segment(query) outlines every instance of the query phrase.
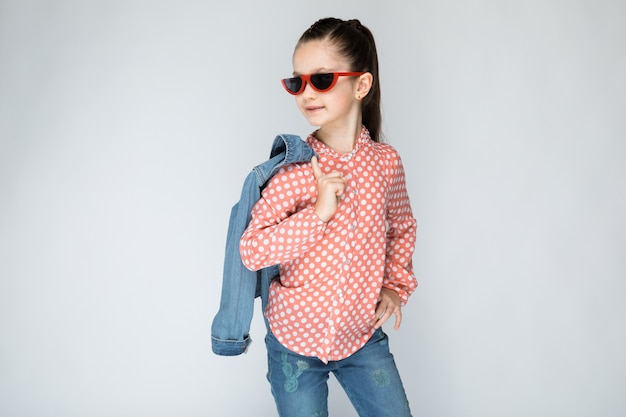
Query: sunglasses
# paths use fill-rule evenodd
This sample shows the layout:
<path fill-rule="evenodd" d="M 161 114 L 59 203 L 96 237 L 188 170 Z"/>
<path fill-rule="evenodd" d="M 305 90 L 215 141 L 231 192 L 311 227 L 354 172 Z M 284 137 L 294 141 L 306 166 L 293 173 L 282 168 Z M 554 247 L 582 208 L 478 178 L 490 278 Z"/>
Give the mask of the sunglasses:
<path fill-rule="evenodd" d="M 313 89 L 319 92 L 325 92 L 332 89 L 340 76 L 359 76 L 365 73 L 363 72 L 334 72 L 330 73 L 324 73 L 305 75 L 289 78 L 282 79 L 282 84 L 287 92 L 293 95 L 300 95 L 304 90 L 308 82 Z"/>

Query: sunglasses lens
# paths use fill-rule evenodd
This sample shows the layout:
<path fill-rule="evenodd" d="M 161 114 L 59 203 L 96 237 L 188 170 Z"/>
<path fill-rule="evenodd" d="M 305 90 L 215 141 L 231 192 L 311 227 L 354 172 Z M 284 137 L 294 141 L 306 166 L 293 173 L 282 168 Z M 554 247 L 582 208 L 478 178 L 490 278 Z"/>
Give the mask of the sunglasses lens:
<path fill-rule="evenodd" d="M 297 94 L 300 90 L 302 87 L 303 81 L 301 77 L 292 77 L 294 78 L 289 78 L 283 79 L 283 84 L 286 89 L 291 93 L 293 94 Z"/>
<path fill-rule="evenodd" d="M 324 91 L 330 88 L 334 83 L 335 74 L 331 73 L 326 74 L 315 74 L 310 76 L 311 83 L 316 89 L 320 91 Z"/>

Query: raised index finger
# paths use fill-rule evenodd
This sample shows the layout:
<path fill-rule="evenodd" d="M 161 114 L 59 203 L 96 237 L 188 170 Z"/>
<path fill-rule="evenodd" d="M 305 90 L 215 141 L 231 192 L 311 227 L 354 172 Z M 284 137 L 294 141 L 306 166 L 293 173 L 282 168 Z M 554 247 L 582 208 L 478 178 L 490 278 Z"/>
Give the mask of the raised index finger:
<path fill-rule="evenodd" d="M 314 176 L 317 179 L 319 179 L 323 174 L 320 167 L 316 156 L 313 156 L 311 160 L 312 168 Z"/>

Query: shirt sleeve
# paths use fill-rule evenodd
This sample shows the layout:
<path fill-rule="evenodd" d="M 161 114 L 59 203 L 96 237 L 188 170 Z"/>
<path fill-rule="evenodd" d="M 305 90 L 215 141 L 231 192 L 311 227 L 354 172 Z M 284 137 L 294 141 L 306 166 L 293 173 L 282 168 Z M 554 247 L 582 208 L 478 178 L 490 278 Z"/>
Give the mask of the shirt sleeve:
<path fill-rule="evenodd" d="M 251 213 L 251 220 L 240 241 L 240 251 L 243 264 L 250 270 L 257 270 L 271 266 L 288 262 L 300 257 L 323 237 L 326 225 L 315 212 L 313 205 L 315 201 L 308 182 L 298 177 L 299 172 L 287 171 L 279 171 L 270 181 L 263 191 L 260 199 L 254 206 Z"/>
<path fill-rule="evenodd" d="M 406 186 L 404 169 L 400 157 L 396 153 L 390 168 L 390 182 L 388 186 L 387 217 L 387 237 L 385 268 L 385 273 L 383 281 L 383 286 L 395 291 L 400 295 L 403 306 L 407 302 L 409 297 L 417 287 L 417 282 L 413 270 L 412 258 L 415 248 L 417 224 L 413 215 Z"/>

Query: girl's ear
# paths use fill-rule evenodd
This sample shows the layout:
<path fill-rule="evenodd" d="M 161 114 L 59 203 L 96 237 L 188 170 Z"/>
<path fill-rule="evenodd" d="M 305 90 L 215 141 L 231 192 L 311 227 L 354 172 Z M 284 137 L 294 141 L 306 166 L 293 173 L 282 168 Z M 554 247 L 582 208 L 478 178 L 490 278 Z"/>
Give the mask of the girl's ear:
<path fill-rule="evenodd" d="M 360 76 L 357 81 L 355 94 L 357 99 L 361 100 L 368 94 L 372 86 L 373 82 L 373 76 L 370 72 L 366 72 Z"/>

